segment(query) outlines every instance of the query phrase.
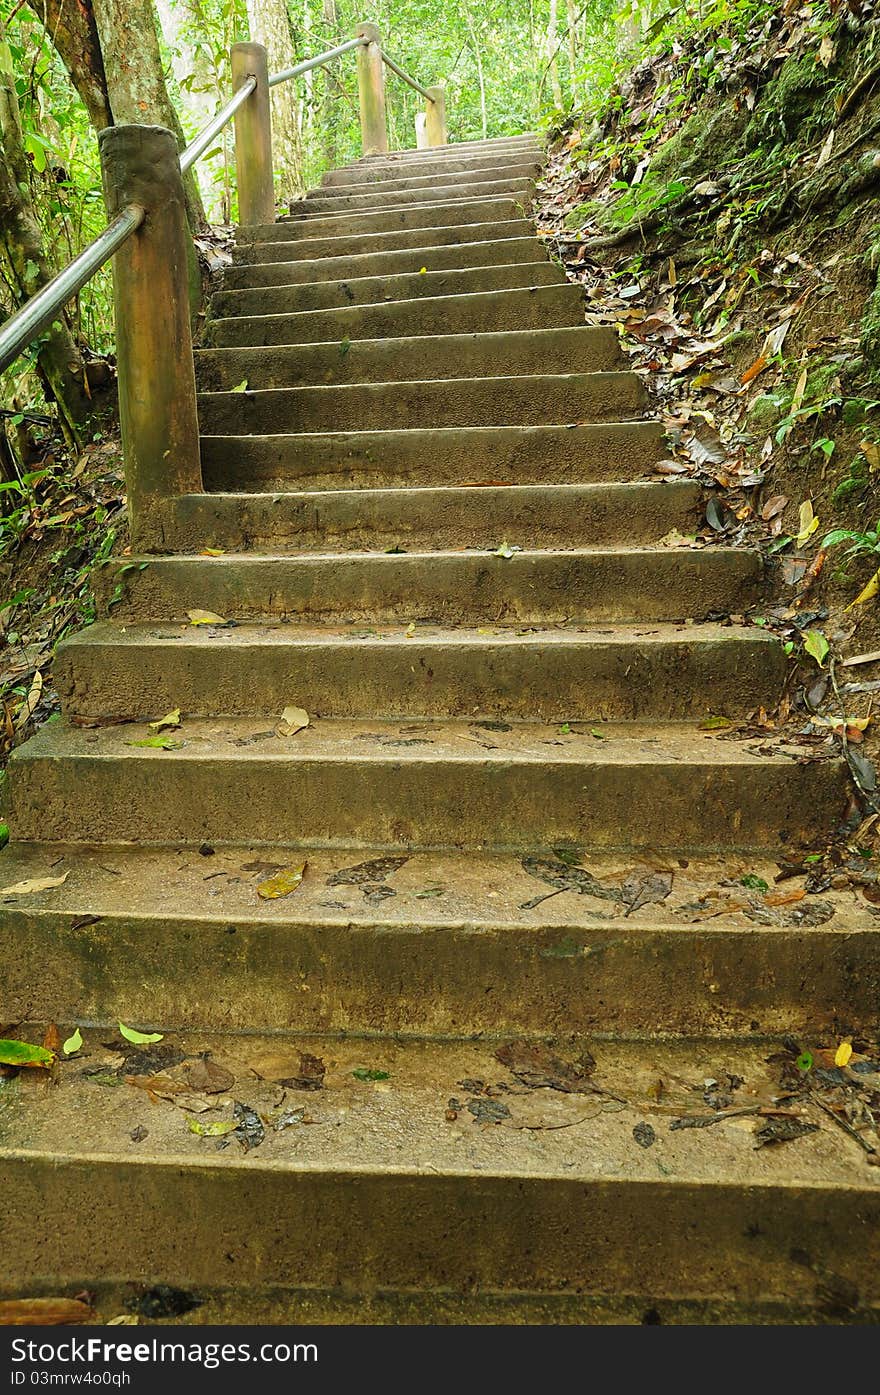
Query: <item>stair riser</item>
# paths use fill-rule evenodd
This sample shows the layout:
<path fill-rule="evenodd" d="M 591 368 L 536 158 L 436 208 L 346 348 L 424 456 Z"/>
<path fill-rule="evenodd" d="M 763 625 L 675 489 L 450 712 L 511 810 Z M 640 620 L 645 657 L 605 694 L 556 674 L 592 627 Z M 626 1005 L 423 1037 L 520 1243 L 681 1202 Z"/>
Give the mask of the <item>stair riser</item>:
<path fill-rule="evenodd" d="M 493 223 L 476 223 L 351 236 L 305 238 L 298 241 L 270 240 L 253 240 L 239 236 L 233 251 L 235 264 L 274 263 L 284 260 L 353 258 L 380 253 L 396 253 L 407 249 L 466 246 L 472 243 L 506 242 L 512 239 L 534 239 L 534 225 L 528 220 L 517 218 Z"/>
<path fill-rule="evenodd" d="M 505 1291 L 572 1289 L 600 1294 L 650 1293 L 654 1297 L 744 1292 L 791 1303 L 815 1301 L 816 1273 L 800 1261 L 805 1235 L 820 1270 L 851 1282 L 865 1305 L 878 1300 L 880 1195 L 866 1182 L 863 1190 L 804 1184 L 730 1187 L 707 1182 L 610 1180 L 602 1185 L 555 1178 L 426 1173 L 377 1170 L 350 1172 L 307 1170 L 296 1175 L 242 1161 L 221 1166 L 207 1153 L 205 1162 L 63 1161 L 27 1155 L 0 1159 L 0 1185 L 17 1203 L 8 1213 L 4 1282 L 15 1290 L 41 1280 L 56 1291 L 125 1275 L 186 1290 L 208 1288 L 233 1270 L 238 1289 L 289 1284 L 354 1292 L 416 1288 L 423 1292 L 484 1288 Z"/>
<path fill-rule="evenodd" d="M 640 377 L 627 373 L 600 373 L 568 376 L 457 379 L 436 381 L 309 387 L 259 392 L 200 394 L 198 405 L 201 431 L 213 435 L 404 429 L 416 421 L 421 428 L 495 425 L 539 425 L 580 421 L 627 421 L 643 416 L 646 402 Z"/>
<path fill-rule="evenodd" d="M 155 558 L 143 572 L 129 571 L 120 578 L 125 594 L 111 611 L 113 619 L 185 619 L 189 608 L 205 609 L 239 621 L 274 616 L 308 616 L 315 619 L 345 618 L 386 623 L 433 618 L 448 623 L 542 623 L 702 618 L 718 613 L 741 612 L 759 597 L 760 559 L 745 551 L 696 551 L 672 549 L 655 552 L 515 554 L 510 560 L 489 554 L 386 555 L 298 558 L 247 557 L 211 559 Z M 116 587 L 116 568 L 108 567 L 96 577 L 101 607 Z"/>
<path fill-rule="evenodd" d="M 407 231 L 414 229 L 429 229 L 466 224 L 490 224 L 524 217 L 527 201 L 521 197 L 500 196 L 475 199 L 462 199 L 375 212 L 316 215 L 259 225 L 249 225 L 238 232 L 237 241 L 294 241 L 319 237 L 351 237 L 360 234 Z"/>
<path fill-rule="evenodd" d="M 222 291 L 212 298 L 211 312 L 214 317 L 244 317 L 303 312 L 426 298 L 508 290 L 532 286 L 565 284 L 565 276 L 559 267 L 546 261 L 442 271 L 413 272 L 395 276 L 371 276 L 341 281 L 329 281 Z"/>
<path fill-rule="evenodd" d="M 425 265 L 431 272 L 513 264 L 520 262 L 536 263 L 546 261 L 546 250 L 535 237 L 513 237 L 493 241 L 369 253 L 361 255 L 234 265 L 223 272 L 223 289 L 232 289 L 338 280 L 346 277 L 354 279 L 384 275 L 418 274 Z"/>
<path fill-rule="evenodd" d="M 529 333 L 452 335 L 372 341 L 196 351 L 196 366 L 199 385 L 205 391 L 227 391 L 244 381 L 254 390 L 312 385 L 376 382 L 393 383 L 430 379 L 490 377 L 502 367 L 506 375 L 568 373 L 576 363 L 580 372 L 604 372 L 622 367 L 617 337 L 609 328 L 585 327 Z"/>
<path fill-rule="evenodd" d="M 475 199 L 509 196 L 523 202 L 523 207 L 528 207 L 534 192 L 533 178 L 505 177 L 493 181 L 483 180 L 446 181 L 441 175 L 423 188 L 404 188 L 388 184 L 366 193 L 341 190 L 314 191 L 304 199 L 292 202 L 289 206 L 291 214 L 296 217 L 322 216 L 333 213 L 360 213 L 391 208 L 407 208 L 430 202 L 471 201 Z"/>
<path fill-rule="evenodd" d="M 638 485 L 529 487 L 420 491 L 348 490 L 280 495 L 190 495 L 167 501 L 162 542 L 166 551 L 198 553 L 206 547 L 259 552 L 384 551 L 398 546 L 407 551 L 485 546 L 487 537 L 529 538 L 532 545 L 544 548 L 657 542 L 674 528 L 685 534 L 695 526 L 700 495 L 697 485 Z"/>
<path fill-rule="evenodd" d="M 436 298 L 290 314 L 272 314 L 253 319 L 219 319 L 209 327 L 209 344 L 219 347 L 310 343 L 375 338 L 556 328 L 583 325 L 583 298 L 579 287 L 564 284 L 517 290 L 442 296 Z"/>
<path fill-rule="evenodd" d="M 538 176 L 542 167 L 540 160 L 514 155 L 488 162 L 485 156 L 472 161 L 462 160 L 446 160 L 438 170 L 437 161 L 427 160 L 407 165 L 403 171 L 394 168 L 371 171 L 354 168 L 324 172 L 320 187 L 309 191 L 307 197 L 313 201 L 340 194 L 376 192 L 380 186 L 390 191 L 431 188 L 436 187 L 441 180 L 445 184 L 460 178 L 463 184 L 493 182 L 522 179 L 532 180 Z"/>
<path fill-rule="evenodd" d="M 203 437 L 201 445 L 203 471 L 208 489 L 251 490 L 262 487 L 281 489 L 401 487 L 497 481 L 518 484 L 633 480 L 650 473 L 663 451 L 662 429 L 656 422 L 569 427 L 449 428 L 439 438 L 436 431 L 413 429 L 397 432 L 341 433 L 310 437 Z"/>
<path fill-rule="evenodd" d="M 701 719 L 710 714 L 743 715 L 776 699 L 786 670 L 780 649 L 765 645 L 677 643 L 648 651 L 638 643 L 585 646 L 492 644 L 440 645 L 414 639 L 372 643 L 343 638 L 337 647 L 311 645 L 189 646 L 184 635 L 179 642 L 137 646 L 73 644 L 61 649 L 54 677 L 67 715 L 145 720 L 179 707 L 188 716 L 264 715 L 277 718 L 295 693 L 313 716 L 409 718 L 475 715 L 480 717 L 556 721 L 611 719 Z"/>
<path fill-rule="evenodd" d="M 719 766 L 688 762 L 566 761 L 461 761 L 428 756 L 400 759 L 376 746 L 367 758 L 309 759 L 307 738 L 296 754 L 267 757 L 258 742 L 243 755 L 200 757 L 197 750 L 131 752 L 124 757 L 92 755 L 14 758 L 10 766 L 12 825 L 17 839 L 120 844 L 297 844 L 314 847 L 413 848 L 487 847 L 512 850 L 573 844 L 631 852 L 686 847 L 696 851 L 806 844 L 820 835 L 844 812 L 846 778 L 837 765 L 798 766 L 792 763 Z"/>
<path fill-rule="evenodd" d="M 825 1035 L 831 1026 L 846 1033 L 873 1028 L 880 985 L 880 956 L 876 931 L 844 934 L 824 927 L 796 930 L 679 925 L 671 929 L 632 927 L 622 920 L 585 929 L 554 920 L 534 925 L 386 924 L 375 916 L 316 923 L 254 911 L 244 918 L 213 915 L 193 920 L 179 913 L 103 915 L 98 923 L 83 924 L 92 903 L 84 893 L 81 911 L 61 913 L 6 905 L 0 928 L 0 955 L 4 964 L 0 1009 L 1 1020 L 149 1022 L 161 1028 L 236 1031 L 280 1031 L 463 1037 L 473 1036 L 614 1034 L 652 1039 L 661 1023 L 664 1036 Z"/>

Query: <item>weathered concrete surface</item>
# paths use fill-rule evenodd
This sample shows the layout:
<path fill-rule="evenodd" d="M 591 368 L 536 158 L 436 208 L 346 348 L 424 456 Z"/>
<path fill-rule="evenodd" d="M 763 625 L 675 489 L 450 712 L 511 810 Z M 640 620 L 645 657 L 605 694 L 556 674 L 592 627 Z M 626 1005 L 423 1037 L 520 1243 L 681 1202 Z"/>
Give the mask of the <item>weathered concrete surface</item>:
<path fill-rule="evenodd" d="M 520 179 L 533 180 L 541 172 L 541 164 L 539 160 L 514 154 L 489 163 L 483 157 L 470 164 L 467 159 L 444 160 L 442 171 L 439 175 L 433 157 L 407 165 L 404 170 L 394 166 L 393 171 L 377 169 L 361 173 L 355 166 L 323 173 L 321 185 L 309 191 L 306 197 L 312 201 L 322 201 L 326 198 L 341 194 L 375 192 L 380 182 L 387 193 L 437 187 L 439 178 L 444 184 L 461 177 L 463 184 L 494 182 Z"/>
<path fill-rule="evenodd" d="M 237 621 L 267 617 L 349 618 L 390 623 L 441 618 L 445 623 L 525 623 L 706 619 L 717 613 L 740 613 L 760 595 L 762 568 L 758 552 L 719 548 L 633 548 L 519 552 L 506 559 L 493 551 L 390 554 L 184 556 L 151 558 L 144 570 L 119 571 L 111 563 L 95 582 L 102 614 L 110 600 L 115 621 L 186 619 L 191 608 L 211 611 Z M 115 598 L 116 582 L 122 582 L 123 596 Z"/>
<path fill-rule="evenodd" d="M 334 260 L 340 257 L 353 258 L 374 253 L 393 253 L 416 248 L 463 247 L 473 243 L 527 239 L 535 243 L 534 226 L 528 219 L 512 218 L 496 223 L 469 223 L 386 232 L 306 238 L 285 241 L 276 239 L 264 240 L 245 237 L 241 229 L 233 251 L 234 265 L 327 257 Z"/>
<path fill-rule="evenodd" d="M 636 480 L 650 474 L 663 449 L 662 427 L 655 421 L 574 426 L 441 428 L 386 431 L 286 435 L 202 437 L 202 467 L 208 489 L 319 489 L 433 485 L 566 483 Z"/>
<path fill-rule="evenodd" d="M 6 1216 L 4 1284 L 59 1285 L 127 1277 L 197 1290 L 233 1280 L 245 1292 L 270 1284 L 354 1293 L 418 1289 L 425 1295 L 479 1289 L 511 1294 L 562 1290 L 747 1302 L 755 1296 L 829 1311 L 829 1285 L 849 1312 L 876 1310 L 880 1296 L 880 1191 L 875 1170 L 817 1110 L 818 1130 L 791 1147 L 755 1149 L 753 1119 L 727 1120 L 711 1129 L 668 1130 L 669 1113 L 657 1113 L 649 1091 L 658 1077 L 673 1082 L 666 1105 L 687 1114 L 702 1080 L 728 1070 L 743 1076 L 745 1097 L 766 1098 L 775 1085 L 765 1061 L 773 1042 L 719 1049 L 717 1044 L 596 1046 L 598 1096 L 522 1090 L 485 1045 L 452 1047 L 252 1037 L 232 1053 L 226 1043 L 201 1034 L 181 1040 L 185 1052 L 209 1050 L 232 1071 L 238 1093 L 267 1112 L 279 1096 L 278 1087 L 253 1075 L 270 1054 L 296 1071 L 301 1049 L 327 1062 L 324 1089 L 316 1094 L 287 1093 L 287 1107 L 301 1106 L 316 1123 L 267 1132 L 264 1142 L 244 1157 L 235 1143 L 223 1151 L 188 1130 L 184 1112 L 131 1087 L 101 1088 L 82 1077 L 82 1062 L 66 1063 L 53 1090 L 6 1081 L 0 1182 L 17 1203 Z M 444 1117 L 449 1097 L 468 1098 L 457 1081 L 508 1080 L 511 1127 L 479 1125 L 464 1106 L 452 1122 Z M 632 1129 L 652 1119 L 658 1141 L 647 1151 L 633 1144 Z M 360 1082 L 351 1073 L 365 1066 L 386 1070 L 388 1081 Z M 100 1033 L 86 1033 L 87 1060 L 101 1059 Z M 131 1132 L 148 1126 L 146 1144 L 131 1145 Z M 208 1118 L 226 1118 L 232 1106 L 224 1101 Z"/>
<path fill-rule="evenodd" d="M 498 425 L 535 425 L 630 420 L 644 415 L 647 401 L 641 379 L 631 372 L 477 377 L 409 382 L 327 385 L 199 394 L 200 422 L 204 433 L 214 435 L 316 432 L 326 431 L 404 429 L 416 420 L 421 428 Z"/>
<path fill-rule="evenodd" d="M 780 647 L 758 629 L 712 626 L 621 627 L 611 632 L 565 628 L 520 634 L 517 630 L 450 630 L 421 626 L 412 636 L 403 627 L 365 634 L 355 627 L 313 629 L 297 625 L 238 626 L 231 630 L 185 625 L 168 633 L 148 625 L 120 627 L 104 622 L 69 639 L 60 647 L 54 679 L 70 716 L 147 720 L 179 707 L 187 716 L 225 714 L 278 716 L 295 692 L 313 716 L 367 717 L 381 710 L 389 719 L 434 716 L 560 721 L 701 719 L 711 716 L 741 717 L 774 700 L 787 668 Z"/>
<path fill-rule="evenodd" d="M 620 365 L 618 338 L 608 326 L 583 326 L 561 329 L 464 334 L 340 342 L 202 350 L 195 355 L 199 386 L 206 391 L 228 390 L 246 381 L 249 389 L 287 388 L 302 385 L 373 382 L 392 383 L 430 379 L 489 377 L 503 364 L 505 376 L 570 373 L 575 364 L 581 373 L 618 369 Z"/>
<path fill-rule="evenodd" d="M 645 482 L 629 484 L 536 485 L 394 489 L 334 489 L 265 494 L 198 494 L 170 500 L 162 524 L 163 545 L 168 551 L 197 553 L 208 547 L 234 551 L 277 553 L 281 552 L 370 551 L 484 548 L 487 537 L 528 538 L 530 545 L 550 548 L 619 543 L 650 543 L 674 531 L 692 533 L 698 521 L 700 489 L 689 482 Z"/>
<path fill-rule="evenodd" d="M 507 220 L 525 218 L 528 201 L 521 196 L 499 195 L 486 197 L 454 199 L 446 202 L 425 203 L 401 208 L 394 207 L 372 212 L 347 212 L 343 214 L 322 214 L 317 212 L 307 217 L 294 217 L 271 224 L 251 225 L 241 230 L 240 239 L 245 242 L 276 241 L 282 242 L 307 238 L 356 236 L 360 234 L 435 228 L 465 224 L 491 224 Z"/>
<path fill-rule="evenodd" d="M 583 307 L 581 289 L 570 284 L 541 284 L 517 289 L 442 295 L 420 299 L 328 309 L 263 315 L 252 318 L 221 318 L 211 323 L 209 343 L 220 347 L 227 346 L 323 342 L 386 337 L 553 328 L 583 324 Z"/>
<path fill-rule="evenodd" d="M 390 208 L 415 207 L 425 203 L 447 203 L 477 199 L 509 196 L 522 202 L 524 207 L 529 207 L 534 190 L 534 181 L 531 177 L 503 176 L 494 180 L 453 179 L 453 183 L 437 179 L 428 182 L 428 187 L 399 187 L 364 192 L 347 188 L 313 191 L 313 195 L 291 203 L 290 213 L 307 217 L 332 213 L 355 214 Z"/>
<path fill-rule="evenodd" d="M 432 272 L 528 262 L 544 262 L 547 251 L 536 237 L 513 236 L 508 238 L 426 247 L 403 248 L 393 251 L 271 261 L 255 264 L 238 262 L 224 271 L 221 284 L 226 289 L 277 285 L 412 273 L 420 273 L 423 267 Z"/>
<path fill-rule="evenodd" d="M 367 276 L 336 281 L 322 281 L 223 291 L 213 298 L 216 317 L 256 317 L 271 314 L 290 313 L 436 297 L 464 295 L 534 286 L 566 284 L 564 274 L 557 265 L 545 260 L 450 270 L 414 271 L 402 274 Z"/>
<path fill-rule="evenodd" d="M 772 756 L 755 755 L 744 740 L 722 739 L 691 727 L 605 724 L 600 740 L 589 729 L 561 735 L 552 727 L 522 724 L 479 741 L 464 722 L 432 723 L 415 735 L 386 722 L 318 721 L 294 738 L 278 738 L 264 720 L 228 717 L 187 723 L 180 750 L 143 748 L 131 728 L 116 726 L 87 731 L 53 723 L 13 754 L 8 773 L 17 837 L 77 843 L 286 843 L 378 848 L 556 846 L 570 844 L 635 851 L 650 847 L 716 850 L 809 843 L 827 827 L 829 811 L 840 818 L 846 801 L 846 777 L 838 762 L 795 763 L 801 747 Z"/>
<path fill-rule="evenodd" d="M 628 858 L 586 853 L 582 860 L 596 884 L 597 895 L 561 890 L 523 869 L 524 854 L 559 862 L 550 849 L 527 848 L 508 854 L 414 852 L 396 868 L 374 871 L 374 883 L 345 879 L 365 856 L 349 850 L 221 848 L 207 858 L 196 850 L 89 848 L 21 844 L 0 861 L 8 883 L 68 874 L 63 886 L 26 897 L 6 897 L 0 924 L 1 1020 L 132 1022 L 233 1032 L 253 1029 L 444 1037 L 593 1033 L 644 1039 L 711 1035 L 721 1039 L 775 1033 L 835 1040 L 875 1018 L 880 981 L 880 940 L 860 900 L 830 889 L 773 911 L 740 886 L 742 876 L 760 877 L 773 888 L 778 855 L 726 853 L 713 861 L 687 854 Z M 266 864 L 283 867 L 307 858 L 306 875 L 294 897 L 261 901 L 255 888 L 269 875 Z M 627 877 L 637 881 L 660 870 L 671 880 L 671 894 L 662 902 L 630 907 L 616 897 Z"/>

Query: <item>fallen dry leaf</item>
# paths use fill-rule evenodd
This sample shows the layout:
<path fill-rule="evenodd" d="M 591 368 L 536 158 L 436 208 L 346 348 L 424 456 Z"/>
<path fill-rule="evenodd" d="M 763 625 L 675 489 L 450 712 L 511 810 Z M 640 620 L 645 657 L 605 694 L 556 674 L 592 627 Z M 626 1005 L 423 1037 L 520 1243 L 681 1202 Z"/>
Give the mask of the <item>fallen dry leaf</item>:
<path fill-rule="evenodd" d="M 0 1300 L 0 1326 L 28 1326 L 61 1325 L 88 1323 L 96 1321 L 96 1313 L 89 1305 L 79 1300 L 59 1297 Z"/>
<path fill-rule="evenodd" d="M 269 878 L 257 887 L 257 894 L 262 899 L 276 899 L 287 896 L 297 889 L 302 882 L 307 863 L 303 862 L 286 869 Z"/>
<path fill-rule="evenodd" d="M 23 881 L 0 889 L 0 896 L 9 895 L 26 895 L 56 888 L 64 884 L 68 878 L 70 872 L 65 872 L 61 877 L 36 879 Z"/>

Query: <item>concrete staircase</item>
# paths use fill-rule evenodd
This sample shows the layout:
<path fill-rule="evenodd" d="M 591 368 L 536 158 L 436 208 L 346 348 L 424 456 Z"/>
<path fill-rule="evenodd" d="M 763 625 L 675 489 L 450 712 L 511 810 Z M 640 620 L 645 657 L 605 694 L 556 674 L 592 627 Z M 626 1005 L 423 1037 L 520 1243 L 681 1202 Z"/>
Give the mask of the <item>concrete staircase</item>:
<path fill-rule="evenodd" d="M 3 1285 L 39 1293 L 80 1284 L 111 1297 L 124 1282 L 161 1282 L 200 1292 L 203 1316 L 368 1321 L 815 1320 L 841 1285 L 854 1312 L 877 1311 L 879 1173 L 832 1123 L 786 1147 L 754 1149 L 752 1117 L 670 1133 L 669 1115 L 701 1112 L 706 1079 L 739 1076 L 745 1104 L 772 1089 L 772 1038 L 876 1021 L 877 940 L 839 894 L 826 923 L 711 912 L 711 896 L 748 873 L 772 881 L 777 857 L 821 837 L 844 813 L 847 781 L 838 762 L 805 762 L 802 750 L 718 727 L 779 700 L 786 661 L 771 636 L 736 619 L 763 597 L 762 561 L 751 551 L 673 545 L 699 519 L 699 488 L 652 475 L 663 441 L 608 329 L 585 326 L 581 293 L 545 255 L 528 214 L 542 149 L 526 136 L 367 159 L 331 173 L 282 222 L 242 230 L 197 365 L 206 492 L 167 502 L 160 552 L 111 564 L 99 578 L 99 622 L 64 645 L 56 668 L 65 714 L 16 753 L 10 774 L 15 845 L 2 859 L 4 887 L 32 878 L 66 879 L 48 891 L 1 897 L 2 1019 L 97 1023 L 52 1092 L 12 1081 L 0 1110 L 0 1179 L 17 1204 L 7 1217 Z M 160 1027 L 177 1051 L 231 1062 L 232 1097 L 264 1112 L 307 1104 L 314 1123 L 273 1130 L 251 1152 L 191 1133 L 179 1108 L 91 1083 L 115 1019 Z M 584 1090 L 530 1081 L 494 1053 L 509 1040 L 549 1041 L 570 1066 L 589 1039 L 597 1066 Z M 270 872 L 307 860 L 302 887 L 275 901 L 256 894 Z M 302 1051 L 325 1061 L 322 1091 L 283 1087 Z M 174 750 L 144 746 L 147 723 L 180 707 Z M 306 707 L 312 725 L 290 737 L 276 729 L 286 705 Z M 215 623 L 189 624 L 189 611 L 213 612 Z M 651 1147 L 632 1132 L 653 1117 Z"/>

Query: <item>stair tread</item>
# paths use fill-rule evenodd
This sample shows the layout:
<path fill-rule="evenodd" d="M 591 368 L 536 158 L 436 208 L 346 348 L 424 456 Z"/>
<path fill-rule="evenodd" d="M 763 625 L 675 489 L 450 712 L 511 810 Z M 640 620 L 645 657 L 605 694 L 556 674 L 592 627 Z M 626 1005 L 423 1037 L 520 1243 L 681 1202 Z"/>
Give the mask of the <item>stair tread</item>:
<path fill-rule="evenodd" d="M 187 1126 L 187 1114 L 170 1103 L 153 1104 L 145 1091 L 123 1083 L 118 1090 L 102 1088 L 83 1074 L 84 1066 L 121 1061 L 101 1047 L 108 1030 L 86 1030 L 83 1054 L 57 1066 L 52 1091 L 22 1086 L 5 1106 L 2 1160 L 22 1161 L 51 1156 L 57 1164 L 82 1159 L 96 1164 L 122 1162 L 137 1172 L 184 1165 L 217 1172 L 371 1175 L 385 1178 L 391 1187 L 402 1177 L 492 1179 L 581 1182 L 592 1186 L 649 1186 L 658 1195 L 696 1183 L 719 1188 L 800 1189 L 811 1193 L 851 1189 L 876 1199 L 880 1194 L 875 1170 L 865 1167 L 862 1153 L 815 1107 L 804 1106 L 804 1116 L 820 1126 L 788 1148 L 755 1148 L 755 1117 L 723 1120 L 710 1130 L 669 1128 L 676 1116 L 710 1113 L 701 1096 L 705 1080 L 728 1072 L 743 1077 L 742 1107 L 769 1100 L 779 1092 L 778 1075 L 765 1059 L 775 1048 L 770 1040 L 744 1045 L 695 1040 L 675 1043 L 596 1043 L 595 1094 L 523 1087 L 495 1055 L 497 1042 L 442 1044 L 272 1035 L 243 1038 L 187 1033 L 165 1039 L 194 1058 L 207 1050 L 236 1077 L 235 1094 L 268 1114 L 283 1092 L 256 1072 L 298 1074 L 301 1051 L 321 1057 L 327 1068 L 322 1091 L 288 1091 L 285 1108 L 303 1107 L 313 1120 L 333 1127 L 267 1129 L 263 1142 L 244 1156 L 236 1145 L 218 1151 L 215 1140 L 197 1137 Z M 496 1097 L 509 1110 L 510 1126 L 486 1127 L 475 1121 L 463 1101 L 480 1098 L 458 1082 L 473 1080 L 503 1081 L 510 1089 Z M 657 1134 L 653 1149 L 634 1146 L 633 1127 L 650 1119 Z M 144 1123 L 150 1128 L 148 1149 L 132 1150 L 130 1132 Z M 227 1096 L 200 1119 L 231 1118 L 231 1097 Z M 360 1081 L 352 1073 L 359 1068 L 388 1071 L 387 1081 Z M 660 1106 L 649 1093 L 659 1077 L 669 1083 Z M 445 1117 L 450 1096 L 463 1102 L 454 1121 Z M 560 1055 L 570 1060 L 578 1053 L 560 1048 Z"/>
<path fill-rule="evenodd" d="M 13 758 L 17 766 L 27 761 L 58 760 L 197 763 L 215 761 L 249 764 L 289 763 L 296 768 L 306 762 L 367 764 L 483 766 L 521 764 L 591 767 L 684 766 L 695 767 L 761 767 L 802 761 L 812 748 L 783 738 L 774 749 L 759 737 L 699 730 L 697 722 L 604 722 L 592 728 L 587 721 L 573 723 L 570 733 L 560 733 L 560 723 L 516 722 L 509 731 L 486 731 L 465 720 L 426 719 L 410 721 L 316 718 L 309 727 L 291 737 L 279 737 L 266 717 L 191 718 L 170 736 L 184 743 L 180 749 L 167 750 L 133 745 L 152 734 L 133 723 L 122 723 L 85 730 L 61 721 L 44 726 Z"/>

